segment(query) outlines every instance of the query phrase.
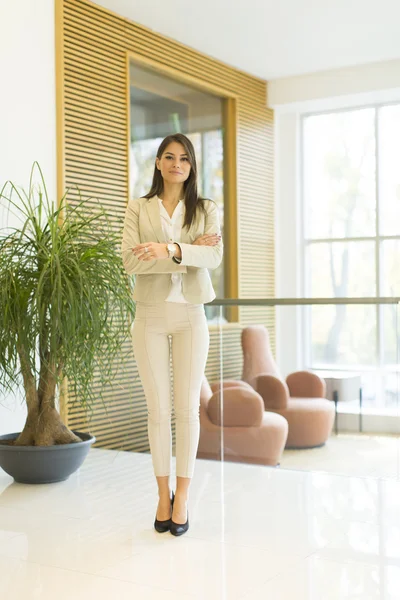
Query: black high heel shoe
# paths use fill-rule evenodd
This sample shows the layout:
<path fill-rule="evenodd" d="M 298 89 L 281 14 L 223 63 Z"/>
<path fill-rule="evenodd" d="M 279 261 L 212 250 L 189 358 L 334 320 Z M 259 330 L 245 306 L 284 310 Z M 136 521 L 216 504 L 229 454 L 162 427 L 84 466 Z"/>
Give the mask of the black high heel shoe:
<path fill-rule="evenodd" d="M 155 528 L 157 532 L 162 533 L 167 531 L 170 530 L 171 522 L 171 518 L 166 520 L 161 521 L 156 518 L 154 524 L 154 528 Z M 171 505 L 171 514 L 172 516 L 172 511 L 174 500 L 174 492 L 172 492 Z"/>
<path fill-rule="evenodd" d="M 171 518 L 170 529 L 170 533 L 175 536 L 179 536 L 184 534 L 189 528 L 189 513 L 187 509 L 187 519 L 186 523 L 182 524 L 175 523 L 172 519 L 172 516 Z"/>

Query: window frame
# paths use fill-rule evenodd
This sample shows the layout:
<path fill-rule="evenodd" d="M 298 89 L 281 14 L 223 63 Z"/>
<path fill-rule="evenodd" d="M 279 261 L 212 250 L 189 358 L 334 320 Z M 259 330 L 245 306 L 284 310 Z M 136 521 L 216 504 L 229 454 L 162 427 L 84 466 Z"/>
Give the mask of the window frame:
<path fill-rule="evenodd" d="M 384 235 L 380 234 L 380 213 L 382 204 L 380 186 L 381 177 L 380 170 L 381 163 L 380 152 L 380 130 L 379 125 L 380 111 L 389 106 L 400 106 L 400 101 L 375 103 L 316 111 L 305 112 L 300 115 L 299 140 L 299 199 L 301 220 L 300 225 L 301 280 L 301 292 L 303 296 L 312 296 L 308 294 L 310 290 L 308 252 L 311 246 L 323 243 L 350 243 L 367 241 L 375 243 L 375 297 L 380 297 L 382 288 L 383 258 L 382 248 L 385 241 L 392 240 L 400 241 L 400 235 Z M 374 236 L 369 236 L 334 238 L 321 238 L 315 239 L 306 236 L 306 212 L 308 204 L 305 195 L 305 123 L 308 118 L 323 115 L 353 112 L 365 109 L 374 109 L 374 117 L 375 159 L 375 205 L 376 215 Z M 331 365 L 324 367 L 323 371 L 347 371 L 352 372 L 356 370 L 374 372 L 382 379 L 386 374 L 399 373 L 390 365 L 385 365 L 384 356 L 384 305 L 376 305 L 376 361 L 375 365 L 362 365 L 361 369 L 351 365 L 338 367 Z M 311 325 L 311 306 L 304 306 L 302 310 L 301 327 L 301 351 L 305 368 L 319 371 L 318 367 L 313 367 L 312 354 Z M 384 400 L 379 392 L 375 407 L 384 407 Z"/>

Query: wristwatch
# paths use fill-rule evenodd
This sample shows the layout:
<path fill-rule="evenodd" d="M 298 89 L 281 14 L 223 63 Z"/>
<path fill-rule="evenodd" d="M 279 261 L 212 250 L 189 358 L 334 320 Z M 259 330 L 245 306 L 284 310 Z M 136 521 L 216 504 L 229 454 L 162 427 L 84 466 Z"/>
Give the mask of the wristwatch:
<path fill-rule="evenodd" d="M 176 252 L 176 249 L 175 244 L 171 243 L 168 243 L 167 246 L 168 256 L 169 258 L 173 258 Z"/>

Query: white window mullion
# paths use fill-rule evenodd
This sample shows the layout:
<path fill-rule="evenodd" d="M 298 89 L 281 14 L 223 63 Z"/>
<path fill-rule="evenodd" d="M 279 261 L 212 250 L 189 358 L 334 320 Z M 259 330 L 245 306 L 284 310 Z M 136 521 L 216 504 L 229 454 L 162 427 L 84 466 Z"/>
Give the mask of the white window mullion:
<path fill-rule="evenodd" d="M 306 239 L 305 242 L 307 244 L 336 243 L 345 242 L 351 242 L 374 241 L 376 237 L 374 234 L 374 236 L 356 237 L 352 237 L 330 238 L 326 238 Z"/>
<path fill-rule="evenodd" d="M 298 174 L 300 185 L 300 204 L 301 208 L 300 212 L 301 216 L 300 230 L 300 234 L 302 242 L 300 252 L 301 250 L 302 275 L 301 279 L 302 283 L 301 295 L 306 296 L 310 296 L 310 275 L 308 265 L 308 245 L 306 235 L 306 220 L 307 208 L 305 196 L 304 163 L 304 116 L 301 120 L 299 135 L 300 157 Z M 300 311 L 303 317 L 303 325 L 301 331 L 302 362 L 307 368 L 311 368 L 312 364 L 312 306 L 300 307 Z"/>
<path fill-rule="evenodd" d="M 382 289 L 381 274 L 381 251 L 380 228 L 380 147 L 379 124 L 379 107 L 375 107 L 375 184 L 376 206 L 376 231 L 375 254 L 376 282 L 376 296 L 380 298 Z M 384 389 L 382 375 L 382 371 L 384 347 L 384 305 L 376 305 L 377 333 L 377 363 L 376 367 L 377 389 L 377 405 L 384 406 Z"/>

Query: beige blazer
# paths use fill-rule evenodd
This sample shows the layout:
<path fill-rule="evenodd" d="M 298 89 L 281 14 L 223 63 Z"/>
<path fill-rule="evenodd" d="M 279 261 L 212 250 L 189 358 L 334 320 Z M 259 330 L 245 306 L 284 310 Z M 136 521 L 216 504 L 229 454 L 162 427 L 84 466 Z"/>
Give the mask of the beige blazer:
<path fill-rule="evenodd" d="M 168 296 L 171 286 L 171 273 L 182 273 L 182 289 L 184 297 L 189 303 L 202 304 L 210 302 L 216 297 L 208 270 L 217 268 L 222 261 L 223 249 L 222 241 L 217 245 L 212 247 L 192 245 L 200 235 L 220 233 L 220 226 L 217 207 L 215 203 L 209 200 L 205 202 L 207 215 L 199 210 L 195 220 L 189 229 L 183 226 L 180 244 L 183 259 L 179 265 L 171 258 L 143 262 L 138 260 L 132 252 L 132 248 L 139 244 L 147 242 L 167 243 L 162 229 L 159 204 L 156 196 L 150 199 L 144 198 L 129 200 L 125 216 L 121 249 L 122 253 L 123 264 L 128 274 L 136 274 L 133 299 L 144 302 L 148 301 L 155 302 L 164 301 Z"/>

